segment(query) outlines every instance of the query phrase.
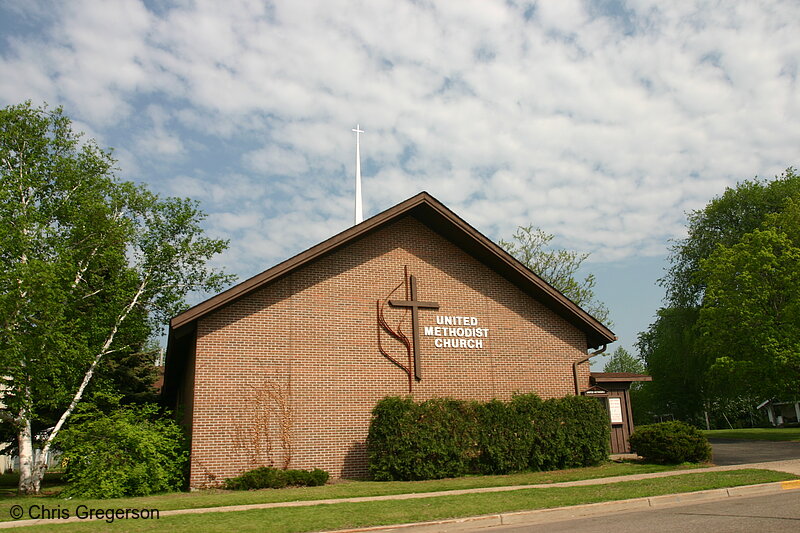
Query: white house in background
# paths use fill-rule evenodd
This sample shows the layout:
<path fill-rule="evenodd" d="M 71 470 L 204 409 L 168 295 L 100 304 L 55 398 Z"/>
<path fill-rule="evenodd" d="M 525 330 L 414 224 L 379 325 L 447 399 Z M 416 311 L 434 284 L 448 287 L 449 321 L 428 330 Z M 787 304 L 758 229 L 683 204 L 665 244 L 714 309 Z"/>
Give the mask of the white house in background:
<path fill-rule="evenodd" d="M 757 409 L 765 409 L 770 422 L 774 426 L 781 427 L 787 424 L 795 424 L 800 423 L 800 401 L 788 402 L 780 402 L 768 400 L 757 406 Z"/>

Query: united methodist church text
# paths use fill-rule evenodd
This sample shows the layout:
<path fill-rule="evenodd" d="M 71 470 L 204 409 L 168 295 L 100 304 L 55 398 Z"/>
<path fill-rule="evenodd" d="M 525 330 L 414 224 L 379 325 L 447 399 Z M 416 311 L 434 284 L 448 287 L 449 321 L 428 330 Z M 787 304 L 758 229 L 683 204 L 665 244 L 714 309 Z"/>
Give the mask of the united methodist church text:
<path fill-rule="evenodd" d="M 478 327 L 479 323 L 478 318 L 474 317 L 450 316 L 436 316 L 436 322 L 439 326 L 424 326 L 423 333 L 426 336 L 434 336 L 434 346 L 438 348 L 463 348 L 480 349 L 484 347 L 483 341 L 488 335 L 490 329 Z"/>

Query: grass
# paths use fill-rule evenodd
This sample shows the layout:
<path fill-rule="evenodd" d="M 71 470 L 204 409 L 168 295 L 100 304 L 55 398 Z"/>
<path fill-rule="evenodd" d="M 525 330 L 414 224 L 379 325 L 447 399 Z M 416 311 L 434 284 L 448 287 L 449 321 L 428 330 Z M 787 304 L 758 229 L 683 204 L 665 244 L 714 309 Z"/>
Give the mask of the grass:
<path fill-rule="evenodd" d="M 163 510 L 184 509 L 292 501 L 301 501 L 430 492 L 490 487 L 551 483 L 691 468 L 697 465 L 679 466 L 668 466 L 627 462 L 623 463 L 608 463 L 595 467 L 581 468 L 544 472 L 526 472 L 508 475 L 488 476 L 471 476 L 449 479 L 409 482 L 342 481 L 318 487 L 305 487 L 276 490 L 242 491 L 209 490 L 187 493 L 171 493 L 144 497 L 107 500 L 74 499 L 66 500 L 58 497 L 60 478 L 45 479 L 43 496 L 26 497 L 16 496 L 16 477 L 0 478 L 6 484 L 0 488 L 0 521 L 10 521 L 9 510 L 12 505 L 21 505 L 26 508 L 31 505 L 59 506 L 74 513 L 76 506 L 83 504 L 93 507 L 138 508 L 156 508 Z"/>
<path fill-rule="evenodd" d="M 789 428 L 752 428 L 720 430 L 704 430 L 703 433 L 707 438 L 732 439 L 753 440 L 782 441 L 791 441 L 800 442 L 800 427 L 793 427 Z"/>
<path fill-rule="evenodd" d="M 5 474 L 0 474 L 0 501 L 6 498 L 12 497 L 16 497 L 17 493 L 19 477 L 19 473 L 7 473 Z M 42 485 L 43 493 L 52 495 L 57 494 L 65 484 L 62 473 L 46 473 Z"/>
<path fill-rule="evenodd" d="M 267 531 L 279 533 L 292 533 L 432 520 L 608 501 L 793 479 L 793 475 L 763 470 L 737 470 L 722 472 L 703 472 L 617 483 L 605 485 L 525 489 L 511 492 L 437 496 L 412 500 L 330 504 L 296 508 L 283 508 L 162 517 L 156 520 L 134 520 L 118 521 L 113 524 L 102 522 L 77 522 L 55 526 L 51 525 L 29 527 L 25 531 L 103 531 L 114 530 L 140 532 L 169 530 L 173 533 L 190 532 Z M 102 508 L 121 507 L 118 500 L 103 502 Z"/>

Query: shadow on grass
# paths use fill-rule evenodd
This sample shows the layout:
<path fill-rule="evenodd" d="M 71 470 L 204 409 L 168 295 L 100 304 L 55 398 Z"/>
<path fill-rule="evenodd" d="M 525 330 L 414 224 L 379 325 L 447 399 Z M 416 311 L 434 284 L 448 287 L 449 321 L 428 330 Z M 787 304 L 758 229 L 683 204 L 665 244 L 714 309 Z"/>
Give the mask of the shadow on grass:
<path fill-rule="evenodd" d="M 19 473 L 7 473 L 0 475 L 0 498 L 18 497 Z M 62 473 L 46 473 L 42 483 L 42 496 L 51 496 L 56 495 L 61 492 L 65 484 Z"/>

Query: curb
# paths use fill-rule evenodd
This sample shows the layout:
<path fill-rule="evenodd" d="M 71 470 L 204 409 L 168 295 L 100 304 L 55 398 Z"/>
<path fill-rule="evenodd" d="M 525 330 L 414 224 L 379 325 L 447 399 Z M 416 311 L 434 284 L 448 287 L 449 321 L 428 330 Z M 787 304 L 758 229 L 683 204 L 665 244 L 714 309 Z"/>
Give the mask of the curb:
<path fill-rule="evenodd" d="M 523 526 L 591 517 L 600 515 L 669 507 L 689 503 L 701 503 L 729 498 L 775 494 L 790 490 L 800 490 L 800 480 L 778 482 L 691 492 L 596 503 L 554 508 L 476 516 L 417 523 L 399 524 L 322 532 L 328 533 L 389 532 L 439 533 L 445 525 L 448 533 L 471 530 L 477 527 L 489 527 L 507 525 Z"/>

